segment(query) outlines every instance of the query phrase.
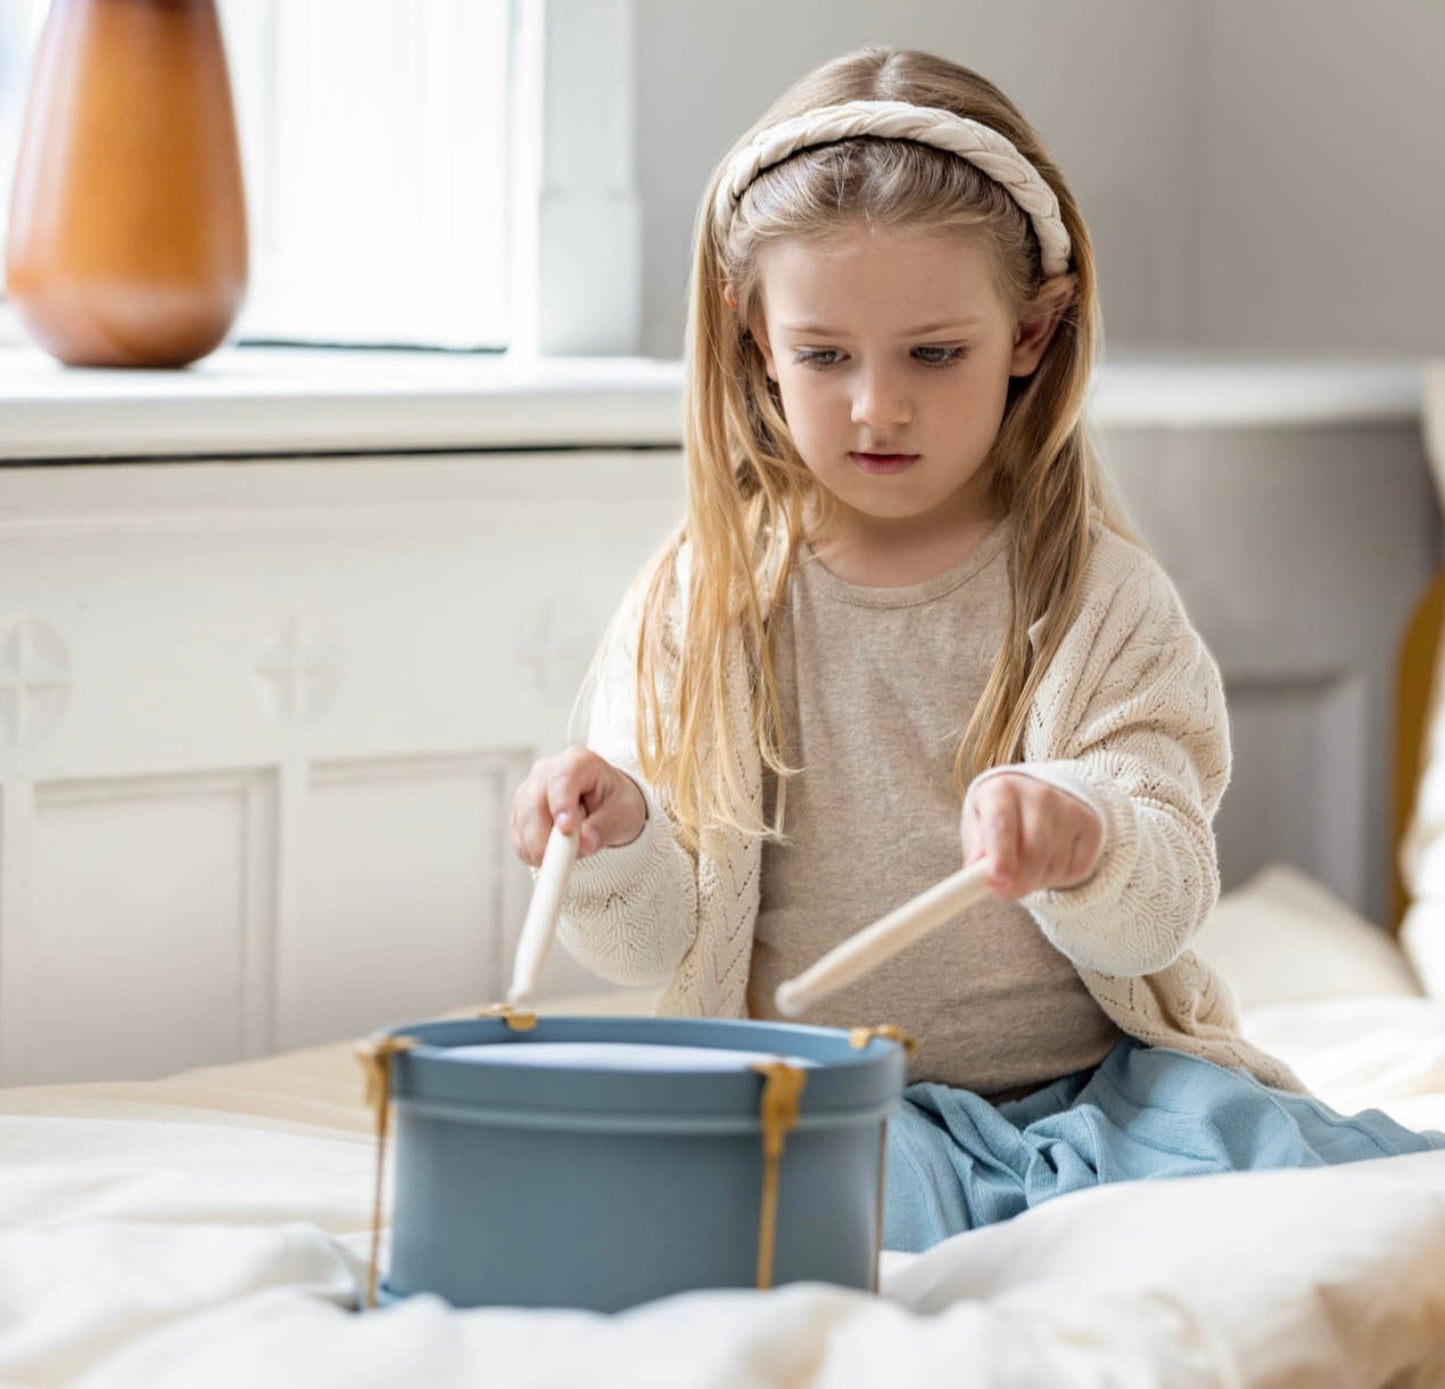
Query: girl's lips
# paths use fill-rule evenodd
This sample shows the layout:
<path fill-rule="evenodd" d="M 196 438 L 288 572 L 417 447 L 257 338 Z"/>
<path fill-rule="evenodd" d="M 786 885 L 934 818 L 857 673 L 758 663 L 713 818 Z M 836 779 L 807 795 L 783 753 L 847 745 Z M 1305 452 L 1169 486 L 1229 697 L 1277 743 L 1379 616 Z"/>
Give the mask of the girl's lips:
<path fill-rule="evenodd" d="M 904 454 L 883 454 L 854 452 L 850 455 L 858 466 L 866 472 L 877 474 L 889 474 L 901 472 L 917 461 L 920 455 Z"/>

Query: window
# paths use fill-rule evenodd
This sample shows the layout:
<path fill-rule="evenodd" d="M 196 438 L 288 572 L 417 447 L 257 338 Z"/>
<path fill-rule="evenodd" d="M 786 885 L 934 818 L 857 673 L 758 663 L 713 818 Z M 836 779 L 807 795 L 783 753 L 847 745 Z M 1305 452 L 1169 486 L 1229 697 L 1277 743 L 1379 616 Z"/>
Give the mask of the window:
<path fill-rule="evenodd" d="M 236 341 L 595 353 L 634 351 L 640 328 L 640 219 L 633 179 L 633 0 L 219 0 L 245 169 L 252 258 L 247 299 L 232 335 Z M 0 0 L 0 250 L 30 67 L 48 0 Z"/>
<path fill-rule="evenodd" d="M 509 340 L 507 291 L 512 14 L 505 0 L 220 0 L 243 151 L 252 235 L 251 288 L 235 333 L 241 339 L 504 349 Z"/>

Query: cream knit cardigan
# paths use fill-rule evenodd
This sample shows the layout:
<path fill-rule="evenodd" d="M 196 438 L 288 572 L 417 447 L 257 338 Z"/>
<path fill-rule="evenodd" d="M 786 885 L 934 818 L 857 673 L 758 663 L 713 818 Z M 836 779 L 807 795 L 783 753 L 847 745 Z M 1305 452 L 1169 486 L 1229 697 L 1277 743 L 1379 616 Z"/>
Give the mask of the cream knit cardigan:
<path fill-rule="evenodd" d="M 1094 808 L 1105 826 L 1100 860 L 1087 882 L 1065 890 L 1040 890 L 1020 899 L 1045 935 L 1073 964 L 1091 994 L 1122 1030 L 1148 1044 L 1176 1048 L 1224 1066 L 1242 1066 L 1264 1083 L 1298 1092 L 1306 1089 L 1289 1068 L 1242 1038 L 1229 986 L 1188 945 L 1218 899 L 1219 883 L 1212 820 L 1231 774 L 1228 723 L 1218 667 L 1189 622 L 1175 588 L 1154 558 L 1108 529 L 1095 528 L 1079 611 L 1038 690 L 1025 731 L 1021 772 L 1056 785 Z M 734 832 L 707 830 L 696 858 L 675 838 L 660 800 L 640 776 L 635 736 L 635 653 L 641 587 L 635 584 L 618 612 L 596 669 L 587 745 L 638 781 L 647 803 L 648 818 L 638 840 L 581 858 L 574 867 L 557 934 L 571 954 L 600 977 L 624 984 L 667 983 L 658 1010 L 665 1015 L 743 1017 L 760 886 L 761 840 Z M 749 733 L 746 669 L 740 642 L 729 652 L 729 713 L 743 760 L 737 769 L 760 817 L 762 804 L 761 759 Z M 673 572 L 670 642 L 681 643 L 689 552 L 684 544 Z"/>

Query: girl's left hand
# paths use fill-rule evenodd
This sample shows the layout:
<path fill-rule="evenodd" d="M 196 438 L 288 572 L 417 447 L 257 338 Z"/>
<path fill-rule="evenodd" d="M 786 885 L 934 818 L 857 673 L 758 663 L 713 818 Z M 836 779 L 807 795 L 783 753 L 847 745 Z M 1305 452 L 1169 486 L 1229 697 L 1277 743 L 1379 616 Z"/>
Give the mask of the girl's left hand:
<path fill-rule="evenodd" d="M 1102 843 L 1103 827 L 1094 811 L 1077 798 L 1030 776 L 1001 774 L 971 785 L 962 809 L 961 834 L 965 868 L 984 858 L 990 861 L 989 884 L 997 896 L 1013 901 L 1041 888 L 1066 888 L 1084 882 L 1095 869 Z"/>

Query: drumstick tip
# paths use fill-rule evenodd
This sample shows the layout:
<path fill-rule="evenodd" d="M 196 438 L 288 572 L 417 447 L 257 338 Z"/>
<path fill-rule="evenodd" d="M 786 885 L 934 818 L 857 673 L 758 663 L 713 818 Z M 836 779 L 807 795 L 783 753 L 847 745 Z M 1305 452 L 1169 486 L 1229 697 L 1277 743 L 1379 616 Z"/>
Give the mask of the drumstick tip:
<path fill-rule="evenodd" d="M 779 985 L 775 993 L 775 1003 L 779 1011 L 786 1017 L 795 1018 L 803 1012 L 806 1005 L 799 997 L 796 985 L 791 981 L 786 981 Z"/>

